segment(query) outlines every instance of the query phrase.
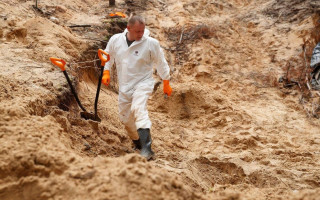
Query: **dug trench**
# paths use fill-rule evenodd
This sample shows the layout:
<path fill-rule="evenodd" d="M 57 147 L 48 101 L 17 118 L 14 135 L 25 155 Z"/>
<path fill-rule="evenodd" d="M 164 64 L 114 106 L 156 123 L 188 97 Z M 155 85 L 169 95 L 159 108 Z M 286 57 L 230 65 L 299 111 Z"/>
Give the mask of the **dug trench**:
<path fill-rule="evenodd" d="M 155 91 L 150 101 L 151 118 L 154 114 L 160 115 L 154 123 L 152 131 L 154 139 L 154 150 L 158 153 L 156 159 L 150 162 L 159 167 L 179 175 L 185 183 L 199 192 L 207 192 L 216 185 L 226 185 L 249 184 L 259 187 L 281 184 L 277 178 L 262 172 L 256 172 L 247 176 L 242 167 L 237 162 L 215 156 L 211 157 L 194 155 L 186 143 L 195 141 L 192 133 L 195 128 L 190 129 L 184 125 L 196 122 L 199 125 L 193 125 L 200 131 L 208 131 L 225 127 L 228 121 L 239 121 L 250 124 L 250 116 L 240 111 L 234 112 L 227 99 L 217 93 L 208 93 L 199 86 L 180 88 L 176 90 L 174 95 L 168 99 L 163 97 L 161 84 Z M 72 151 L 82 157 L 121 157 L 127 154 L 139 154 L 133 150 L 131 142 L 117 117 L 117 93 L 116 78 L 114 76 L 110 87 L 102 87 L 99 100 L 98 115 L 102 119 L 101 123 L 90 120 L 85 120 L 80 117 L 80 109 L 66 81 L 58 90 L 58 97 L 48 100 L 37 100 L 29 103 L 27 107 L 30 114 L 42 117 L 51 116 L 63 127 L 62 143 Z M 86 110 L 92 111 L 100 72 L 100 64 L 95 50 L 101 48 L 103 43 L 94 45 L 85 50 L 78 63 L 68 64 L 67 69 L 81 101 Z M 239 139 L 227 140 L 226 145 L 237 145 L 239 149 L 259 148 L 259 141 L 249 133 L 243 133 L 248 136 Z M 208 134 L 206 141 L 210 142 L 213 136 Z M 171 127 L 167 128 L 165 123 L 170 123 Z M 203 149 L 204 154 L 209 153 L 207 149 Z M 162 121 L 162 114 L 167 119 Z M 208 76 L 208 74 L 201 74 L 198 76 Z M 210 120 L 210 124 L 203 123 Z M 35 157 L 35 163 L 39 162 Z M 210 102 L 205 101 L 210 98 Z M 166 134 L 171 132 L 171 136 Z"/>
<path fill-rule="evenodd" d="M 117 108 L 116 103 L 116 95 L 117 91 L 114 87 L 114 83 L 108 88 L 102 86 L 100 92 L 100 96 L 98 104 L 98 116 L 102 119 L 102 123 L 92 120 L 86 120 L 80 117 L 81 110 L 74 97 L 66 80 L 59 90 L 61 90 L 56 98 L 45 102 L 42 101 L 30 102 L 28 106 L 30 115 L 37 115 L 44 117 L 47 115 L 53 116 L 55 119 L 64 129 L 66 138 L 65 144 L 72 148 L 77 154 L 84 156 L 96 156 L 100 155 L 107 156 L 121 156 L 126 153 L 133 152 L 129 141 L 121 127 L 119 122 L 107 116 L 113 114 Z M 80 55 L 80 59 L 77 63 L 67 64 L 66 70 L 71 78 L 72 83 L 75 88 L 81 102 L 87 111 L 94 114 L 94 104 L 96 96 L 98 81 L 101 71 L 100 61 L 97 55 L 97 49 L 102 48 L 106 45 L 103 42 L 99 44 L 95 44 L 84 51 L 84 54 Z M 109 110 L 104 107 L 105 111 L 100 108 L 104 103 L 114 108 Z M 64 77 L 62 72 L 60 76 Z"/>

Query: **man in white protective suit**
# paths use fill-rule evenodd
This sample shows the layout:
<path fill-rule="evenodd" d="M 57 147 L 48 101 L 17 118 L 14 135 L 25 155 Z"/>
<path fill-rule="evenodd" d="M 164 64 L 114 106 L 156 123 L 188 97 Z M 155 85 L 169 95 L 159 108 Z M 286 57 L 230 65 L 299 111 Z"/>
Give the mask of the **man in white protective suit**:
<path fill-rule="evenodd" d="M 166 95 L 170 97 L 172 90 L 169 84 L 170 74 L 170 70 L 159 43 L 156 39 L 149 37 L 149 31 L 145 27 L 145 20 L 140 16 L 133 16 L 128 20 L 127 29 L 122 33 L 116 34 L 110 38 L 110 39 L 105 50 L 110 56 L 110 61 L 106 63 L 104 73 L 103 71 L 102 83 L 106 85 L 110 84 L 110 69 L 115 61 L 116 65 L 119 85 L 119 115 L 121 122 L 125 125 L 128 135 L 132 140 L 136 148 L 140 150 L 140 154 L 148 160 L 154 156 L 154 153 L 151 148 L 152 139 L 150 134 L 151 124 L 148 114 L 147 105 L 148 97 L 152 94 L 154 86 L 154 80 L 152 76 L 153 72 L 153 66 L 155 66 L 159 75 L 163 81 L 163 90 Z"/>

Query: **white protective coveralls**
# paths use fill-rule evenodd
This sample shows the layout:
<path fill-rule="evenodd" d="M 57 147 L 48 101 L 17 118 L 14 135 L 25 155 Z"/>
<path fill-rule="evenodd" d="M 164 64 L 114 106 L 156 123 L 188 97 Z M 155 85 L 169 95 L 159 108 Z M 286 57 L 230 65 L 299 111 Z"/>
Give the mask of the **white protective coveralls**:
<path fill-rule="evenodd" d="M 147 101 L 150 95 L 152 94 L 154 86 L 153 71 L 153 66 L 156 66 L 157 71 L 162 80 L 170 80 L 170 70 L 159 43 L 156 39 L 149 37 L 149 30 L 145 29 L 143 37 L 138 41 L 134 41 L 129 48 L 126 39 L 127 29 L 122 33 L 116 34 L 110 38 L 105 50 L 110 56 L 110 61 L 106 63 L 104 70 L 110 70 L 114 62 L 116 63 L 117 73 L 119 85 L 119 117 L 122 123 L 124 124 L 129 136 L 133 140 L 140 139 L 137 133 L 137 129 L 142 128 L 151 128 L 151 122 L 148 115 L 147 105 Z"/>

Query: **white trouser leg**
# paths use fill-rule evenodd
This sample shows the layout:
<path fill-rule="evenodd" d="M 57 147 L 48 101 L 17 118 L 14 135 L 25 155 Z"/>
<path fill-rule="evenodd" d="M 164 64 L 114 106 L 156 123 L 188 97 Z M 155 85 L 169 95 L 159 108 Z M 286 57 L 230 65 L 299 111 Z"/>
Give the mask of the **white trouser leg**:
<path fill-rule="evenodd" d="M 131 105 L 132 97 L 120 93 L 119 96 L 119 116 L 120 120 L 124 125 L 130 139 L 134 140 L 138 140 L 139 138 L 136 127 L 133 114 L 131 111 Z"/>
<path fill-rule="evenodd" d="M 148 128 L 150 129 L 152 124 L 149 118 L 147 107 L 147 102 L 153 90 L 153 84 L 150 88 L 150 83 L 148 84 L 142 84 L 137 87 L 133 94 L 132 104 L 131 107 L 131 111 L 134 115 L 135 121 L 134 119 L 135 123 L 137 129 L 142 128 Z"/>
<path fill-rule="evenodd" d="M 140 139 L 136 131 L 140 128 L 151 128 L 151 122 L 148 115 L 147 105 L 148 97 L 152 94 L 153 88 L 153 82 L 148 82 L 146 83 L 141 83 L 134 89 L 128 92 L 124 93 L 120 92 L 119 95 L 119 115 L 120 121 L 124 124 L 130 138 L 134 140 Z"/>

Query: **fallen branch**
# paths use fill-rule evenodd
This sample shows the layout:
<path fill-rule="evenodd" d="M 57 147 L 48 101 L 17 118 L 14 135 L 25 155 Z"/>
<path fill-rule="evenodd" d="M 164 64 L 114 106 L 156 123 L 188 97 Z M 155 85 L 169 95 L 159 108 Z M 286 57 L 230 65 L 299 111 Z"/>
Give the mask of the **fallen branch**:
<path fill-rule="evenodd" d="M 179 41 L 178 45 L 179 44 L 181 43 L 184 31 L 184 27 L 183 25 L 182 30 Z"/>
<path fill-rule="evenodd" d="M 309 90 L 310 92 L 311 90 L 311 85 L 310 87 L 309 82 L 306 83 L 306 84 Z"/>
<path fill-rule="evenodd" d="M 91 25 L 71 25 L 67 27 L 73 28 L 78 27 L 91 27 Z"/>

